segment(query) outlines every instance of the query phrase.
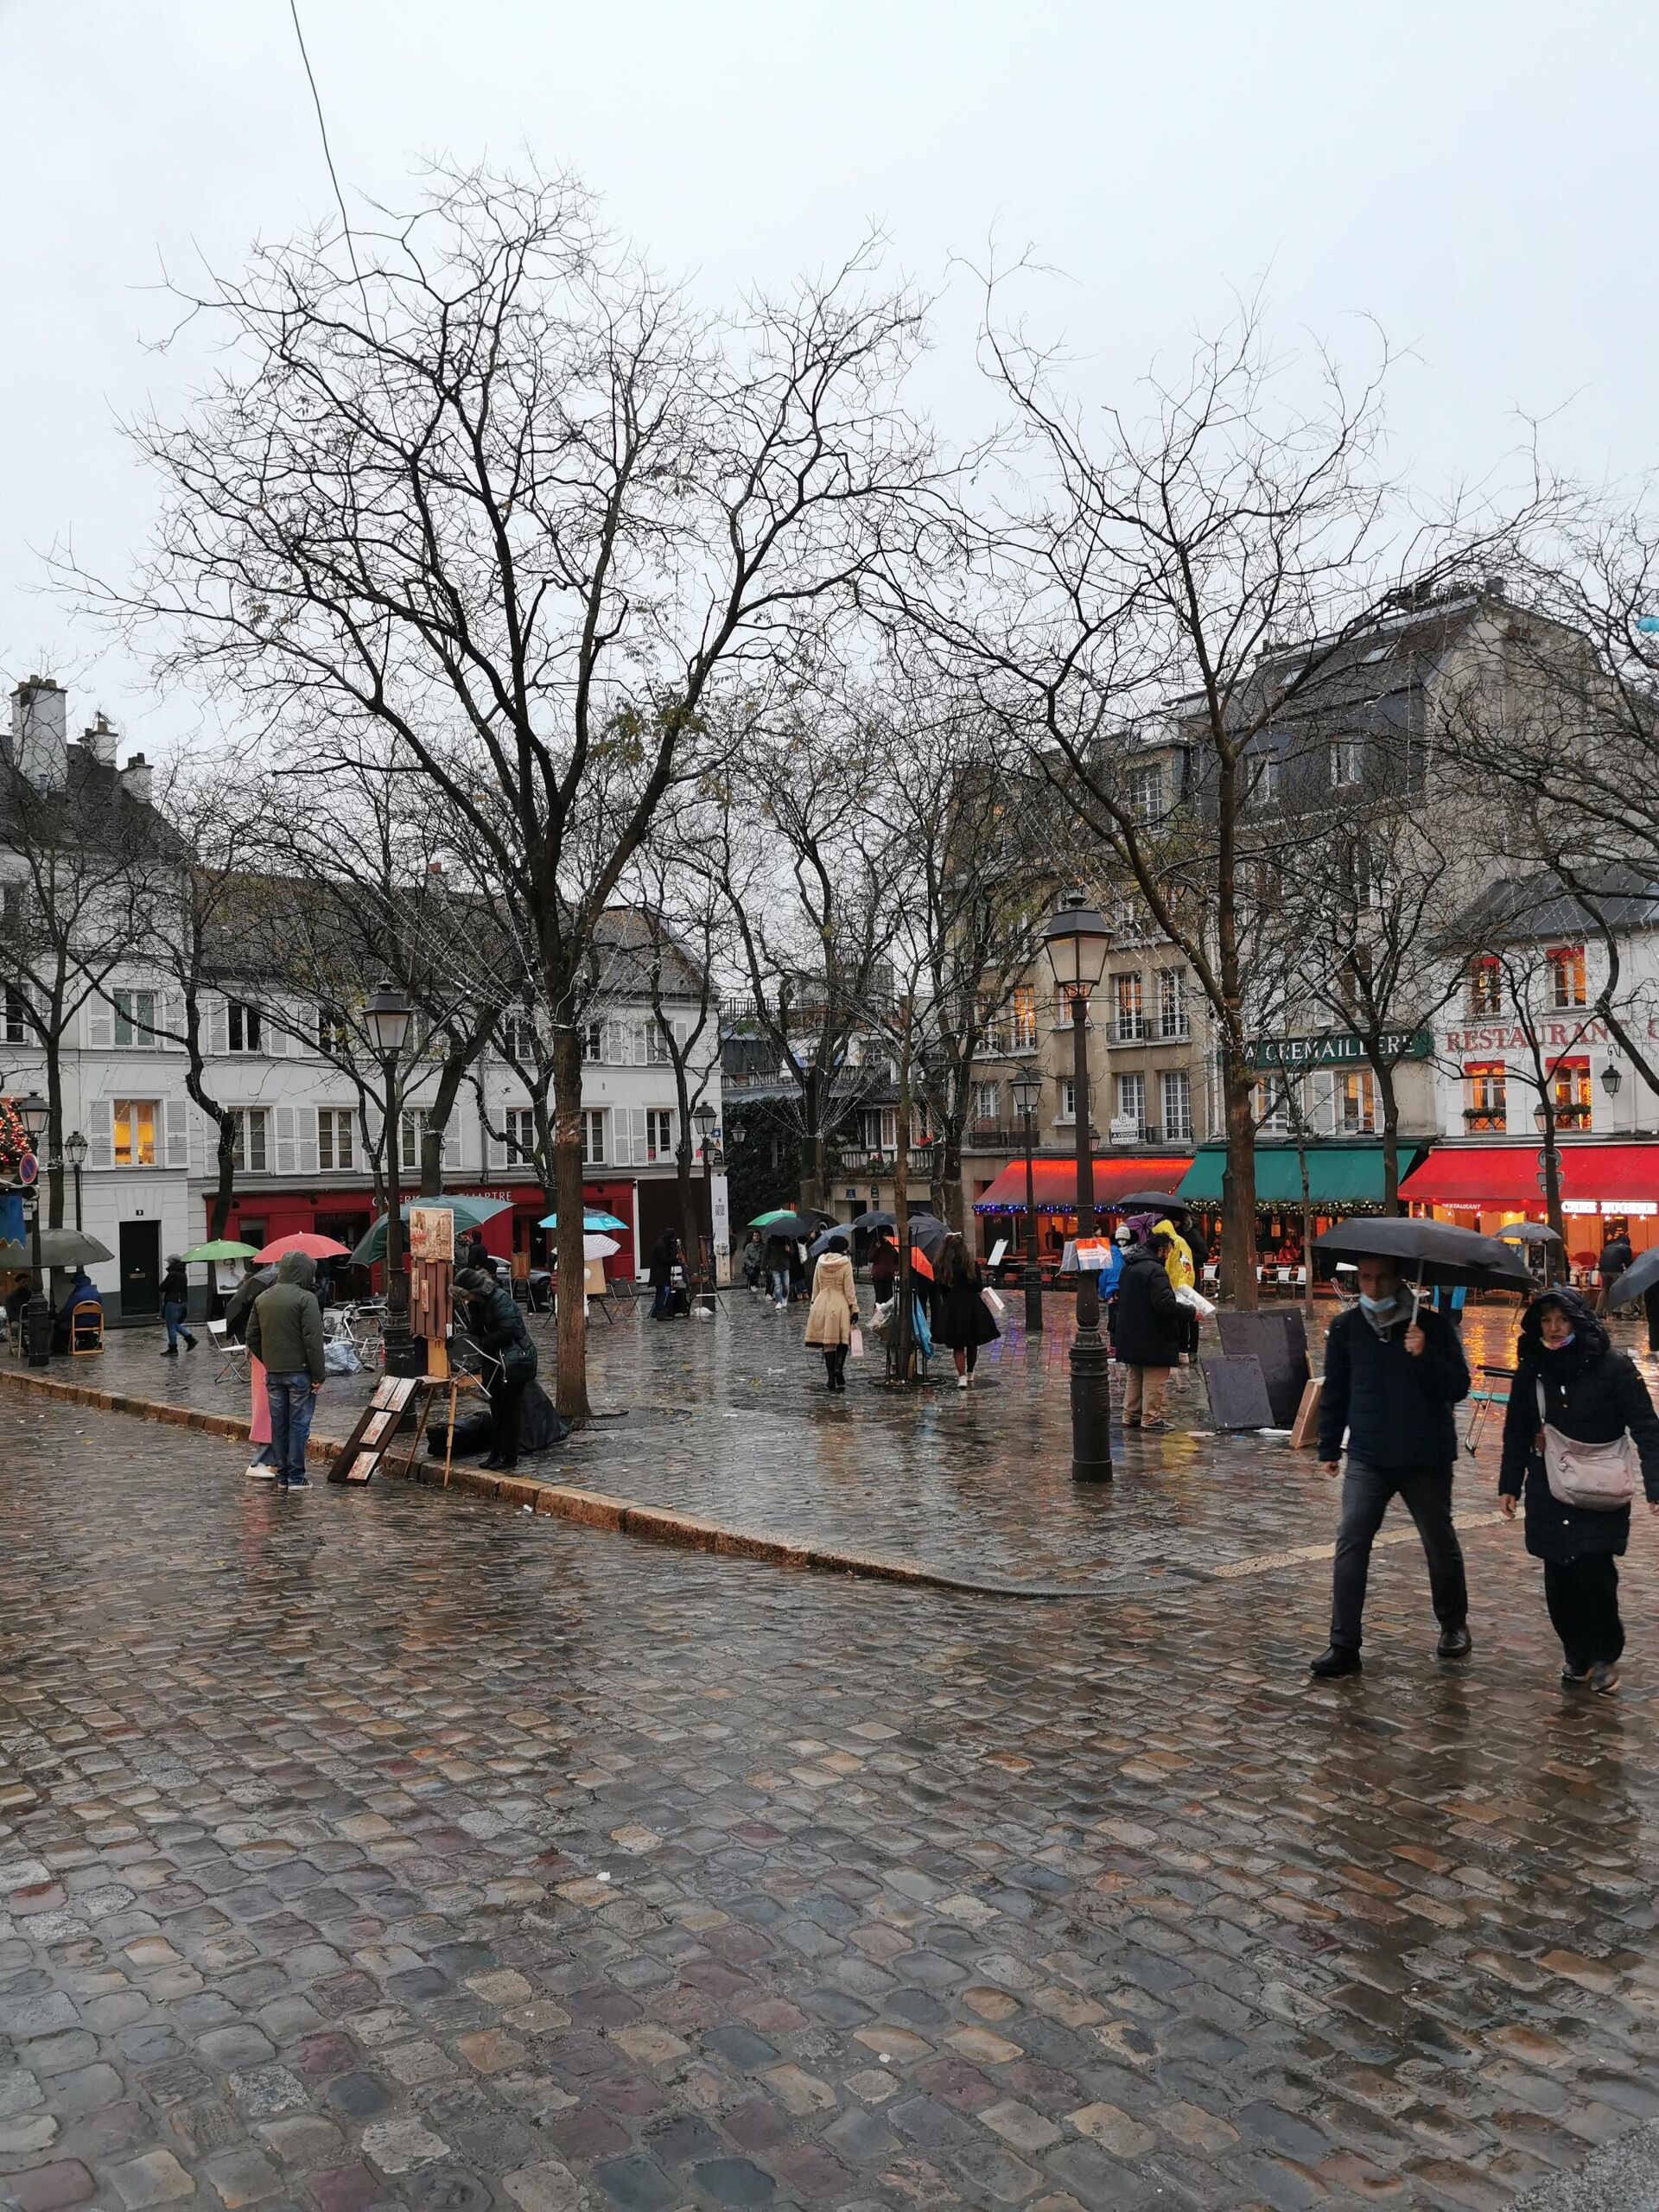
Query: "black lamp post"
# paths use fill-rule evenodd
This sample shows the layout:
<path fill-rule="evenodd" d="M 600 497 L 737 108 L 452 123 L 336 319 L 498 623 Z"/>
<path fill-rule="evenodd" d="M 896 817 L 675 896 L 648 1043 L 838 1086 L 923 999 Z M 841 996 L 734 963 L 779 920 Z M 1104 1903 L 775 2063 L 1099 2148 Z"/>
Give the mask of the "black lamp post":
<path fill-rule="evenodd" d="M 75 1225 L 78 1232 L 83 1229 L 81 1176 L 88 1154 L 89 1146 L 87 1138 L 78 1130 L 70 1135 L 64 1145 L 65 1156 L 72 1170 L 73 1179 L 75 1217 Z"/>
<path fill-rule="evenodd" d="M 23 1339 L 30 1367 L 45 1367 L 49 1364 L 53 1314 L 44 1290 L 41 1211 L 44 1190 L 37 1171 L 49 1119 L 48 1101 L 39 1094 L 29 1093 L 15 1103 L 38 1166 L 32 1188 L 31 1293 L 23 1314 Z"/>
<path fill-rule="evenodd" d="M 381 1063 L 386 1110 L 386 1167 L 389 1200 L 385 1256 L 386 1307 L 383 1335 L 386 1372 L 395 1376 L 416 1373 L 414 1348 L 408 1325 L 408 1282 L 402 1271 L 401 1197 L 399 1176 L 401 1128 L 398 1065 L 414 1011 L 406 997 L 387 979 L 382 981 L 364 1004 L 364 1020 L 368 1038 Z"/>
<path fill-rule="evenodd" d="M 705 1100 L 693 1109 L 692 1118 L 697 1132 L 699 1154 L 703 1162 L 707 1185 L 709 1228 L 709 1268 L 714 1269 L 714 1230 L 712 1194 L 713 1160 L 710 1142 L 716 1119 L 713 1109 Z M 710 1313 L 716 1310 L 710 1281 L 705 1277 L 700 1301 Z"/>
<path fill-rule="evenodd" d="M 1009 1088 L 1020 1116 L 1025 1150 L 1027 1205 L 1025 1262 L 1021 1279 L 1024 1294 L 1026 1327 L 1028 1334 L 1040 1334 L 1043 1325 L 1042 1287 L 1037 1242 L 1038 1222 L 1034 1199 L 1034 1113 L 1042 1091 L 1042 1077 L 1033 1070 L 1028 1070 L 1012 1079 Z"/>
<path fill-rule="evenodd" d="M 1088 1002 L 1103 974 L 1109 944 L 1107 924 L 1078 892 L 1064 899 L 1044 928 L 1044 943 L 1058 991 L 1068 1006 L 1073 1033 L 1077 1190 L 1077 1239 L 1079 1245 L 1095 1236 L 1087 1032 Z M 1076 1332 L 1070 1350 L 1073 1478 L 1082 1481 L 1111 1481 L 1109 1351 L 1101 1337 L 1097 1272 L 1084 1267 L 1079 1253 Z"/>

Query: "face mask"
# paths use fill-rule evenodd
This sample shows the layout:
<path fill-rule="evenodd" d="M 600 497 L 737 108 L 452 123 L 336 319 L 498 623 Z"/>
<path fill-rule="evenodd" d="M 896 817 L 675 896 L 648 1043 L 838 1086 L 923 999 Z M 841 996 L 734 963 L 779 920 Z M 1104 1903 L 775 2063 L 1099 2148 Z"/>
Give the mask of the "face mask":
<path fill-rule="evenodd" d="M 1545 1350 L 1556 1351 L 1564 1350 L 1573 1345 L 1576 1339 L 1576 1332 L 1569 1332 L 1567 1335 L 1555 1340 L 1553 1344 L 1546 1340 L 1544 1346 Z"/>
<path fill-rule="evenodd" d="M 1379 1314 L 1391 1310 L 1396 1303 L 1397 1294 L 1390 1294 L 1388 1298 L 1378 1299 L 1360 1292 L 1359 1303 L 1367 1312 Z"/>

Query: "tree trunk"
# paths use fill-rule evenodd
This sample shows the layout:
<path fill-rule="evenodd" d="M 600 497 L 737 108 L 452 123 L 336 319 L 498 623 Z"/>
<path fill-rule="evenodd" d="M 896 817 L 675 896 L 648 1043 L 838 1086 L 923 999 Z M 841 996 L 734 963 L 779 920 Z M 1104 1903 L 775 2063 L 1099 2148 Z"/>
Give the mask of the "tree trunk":
<path fill-rule="evenodd" d="M 580 1120 L 582 1092 L 582 1034 L 575 1024 L 561 1023 L 553 1038 L 553 1066 L 557 1308 L 556 1325 L 556 1402 L 559 1413 L 568 1421 L 585 1419 L 592 1414 L 587 1391 L 584 1286 L 582 1171 Z"/>
<path fill-rule="evenodd" d="M 55 1230 L 63 1227 L 64 1174 L 63 1170 L 63 1124 L 61 1064 L 61 1028 L 55 1023 L 47 1040 L 46 1064 L 48 1119 L 45 1140 L 47 1168 L 48 1227 Z"/>
<path fill-rule="evenodd" d="M 1302 1267 L 1304 1275 L 1303 1307 L 1306 1319 L 1312 1323 L 1315 1317 L 1313 1253 L 1313 1215 L 1311 1199 L 1305 1135 L 1299 1133 L 1298 1148 L 1300 1181 Z"/>
<path fill-rule="evenodd" d="M 1382 1162 L 1383 1185 L 1382 1210 L 1385 1216 L 1398 1216 L 1402 1211 L 1399 1195 L 1399 1110 L 1392 1065 L 1372 1065 L 1382 1100 Z"/>
<path fill-rule="evenodd" d="M 1241 1058 L 1230 1046 L 1224 1048 L 1224 1078 L 1226 1129 L 1226 1163 L 1224 1174 L 1221 1235 L 1222 1282 L 1227 1296 L 1241 1310 L 1254 1310 L 1258 1304 L 1254 1164 L 1254 1122 L 1250 1103 L 1251 1074 Z"/>
<path fill-rule="evenodd" d="M 683 1135 L 676 1153 L 677 1192 L 681 1222 L 681 1239 L 684 1249 L 689 1281 L 699 1281 L 702 1274 L 701 1229 L 693 1173 L 692 1145 L 685 1123 L 682 1122 Z"/>
<path fill-rule="evenodd" d="M 888 1331 L 888 1377 L 907 1386 L 912 1378 L 915 1357 L 912 1320 L 913 1282 L 908 1230 L 908 1136 L 910 1109 L 910 1058 L 907 1046 L 900 1051 L 893 1184 L 895 1236 L 899 1249 L 899 1271 L 896 1280 L 897 1301 L 894 1319 Z"/>
<path fill-rule="evenodd" d="M 937 1206 L 940 1209 L 939 1217 L 953 1230 L 965 1234 L 967 1206 L 962 1171 L 961 1132 L 947 1126 L 941 1133 L 942 1141 L 938 1157 Z"/>
<path fill-rule="evenodd" d="M 1541 1145 L 1545 1154 L 1544 1192 L 1548 1223 L 1559 1242 L 1545 1249 L 1545 1274 L 1547 1282 L 1567 1278 L 1560 1171 L 1560 1157 L 1556 1141 L 1556 1125 L 1553 1102 L 1546 1087 L 1540 1090 L 1546 1116 Z"/>
<path fill-rule="evenodd" d="M 441 1196 L 443 1190 L 442 1147 L 448 1124 L 466 1073 L 470 1055 L 450 1051 L 445 1058 L 433 1103 L 422 1129 L 419 1195 L 423 1198 Z"/>
<path fill-rule="evenodd" d="M 225 1236 L 233 1196 L 235 1167 L 234 1160 L 235 1124 L 233 1117 L 228 1111 L 217 1114 L 218 1133 L 216 1142 L 217 1180 L 209 1217 L 208 1242 Z"/>

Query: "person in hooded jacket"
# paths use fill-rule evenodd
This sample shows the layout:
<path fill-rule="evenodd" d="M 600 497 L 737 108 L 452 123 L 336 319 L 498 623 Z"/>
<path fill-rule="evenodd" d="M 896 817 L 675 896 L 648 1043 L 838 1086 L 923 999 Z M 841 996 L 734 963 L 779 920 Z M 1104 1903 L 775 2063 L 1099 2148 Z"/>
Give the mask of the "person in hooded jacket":
<path fill-rule="evenodd" d="M 481 1464 L 485 1468 L 508 1471 L 516 1468 L 518 1451 L 520 1402 L 526 1387 L 536 1376 L 539 1360 L 522 1313 L 510 1289 L 482 1268 L 459 1270 L 454 1285 L 467 1299 L 467 1325 L 474 1342 L 486 1357 L 486 1376 L 492 1423 L 492 1449 Z"/>
<path fill-rule="evenodd" d="M 814 1290 L 804 1342 L 823 1351 L 827 1391 L 845 1392 L 845 1370 L 854 1328 L 859 1324 L 859 1314 L 853 1267 L 845 1235 L 831 1235 L 815 1270 Z"/>
<path fill-rule="evenodd" d="M 1165 1410 L 1169 1370 L 1179 1363 L 1185 1339 L 1184 1316 L 1166 1268 L 1167 1238 L 1155 1229 L 1148 1242 L 1124 1246 L 1122 1265 L 1116 1281 L 1114 1306 L 1116 1356 L 1125 1370 L 1123 1421 L 1125 1427 L 1157 1434 L 1166 1429 Z"/>
<path fill-rule="evenodd" d="M 1189 1243 L 1172 1217 L 1155 1222 L 1153 1233 L 1166 1239 L 1165 1268 L 1179 1303 L 1182 1289 L 1195 1290 L 1197 1279 L 1194 1256 Z M 1181 1304 L 1182 1348 L 1180 1357 L 1181 1364 L 1190 1364 L 1198 1350 L 1198 1315 L 1196 1308 Z"/>
<path fill-rule="evenodd" d="M 315 1262 L 303 1253 L 289 1252 L 278 1261 L 276 1282 L 256 1297 L 248 1317 L 245 1341 L 252 1359 L 264 1362 L 276 1486 L 286 1492 L 308 1489 L 306 1449 L 316 1396 L 326 1376 L 321 1312 L 315 1294 Z"/>
<path fill-rule="evenodd" d="M 1562 1688 L 1609 1692 L 1616 1688 L 1624 1638 L 1618 1603 L 1618 1559 L 1628 1547 L 1631 1515 L 1628 1505 L 1608 1510 L 1563 1503 L 1550 1490 L 1541 1450 L 1543 1421 L 1564 1436 L 1586 1444 L 1611 1444 L 1627 1434 L 1635 1440 L 1649 1511 L 1659 1513 L 1659 1423 L 1644 1383 L 1629 1357 L 1611 1347 L 1606 1332 L 1580 1295 L 1567 1287 L 1549 1289 L 1533 1301 L 1521 1324 L 1516 1370 L 1505 1419 L 1499 1482 L 1500 1510 L 1511 1522 L 1523 1495 L 1526 1549 L 1543 1562 L 1546 1606 L 1563 1649 Z"/>

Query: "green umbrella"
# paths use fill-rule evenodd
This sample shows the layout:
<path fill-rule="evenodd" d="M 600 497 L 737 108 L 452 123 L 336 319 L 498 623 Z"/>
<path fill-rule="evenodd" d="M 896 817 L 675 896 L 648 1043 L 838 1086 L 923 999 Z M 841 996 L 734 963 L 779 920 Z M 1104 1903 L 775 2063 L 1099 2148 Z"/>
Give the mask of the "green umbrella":
<path fill-rule="evenodd" d="M 180 1255 L 186 1263 L 225 1261 L 254 1256 L 257 1248 L 245 1243 L 221 1238 L 209 1241 L 191 1248 Z"/>
<path fill-rule="evenodd" d="M 511 1201 L 483 1198 L 442 1195 L 430 1198 L 417 1198 L 400 1207 L 400 1220 L 407 1224 L 411 1205 L 451 1211 L 460 1230 L 478 1227 L 507 1208 Z M 383 1215 L 371 1228 L 350 1255 L 351 1264 L 365 1267 L 377 1263 L 385 1257 L 386 1217 Z"/>

